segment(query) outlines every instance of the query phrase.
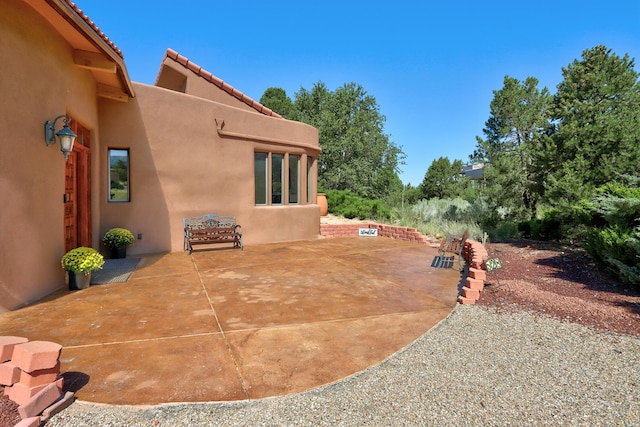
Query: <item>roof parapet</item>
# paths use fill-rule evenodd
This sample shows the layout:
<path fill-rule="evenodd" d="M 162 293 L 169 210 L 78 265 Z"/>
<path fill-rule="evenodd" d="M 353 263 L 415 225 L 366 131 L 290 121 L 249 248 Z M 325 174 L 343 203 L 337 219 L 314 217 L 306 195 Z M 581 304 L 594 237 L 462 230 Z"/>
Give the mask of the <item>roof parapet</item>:
<path fill-rule="evenodd" d="M 169 58 L 200 77 L 211 83 L 262 114 L 277 118 L 283 118 L 282 116 L 251 98 L 198 65 L 187 58 L 181 55 L 175 50 L 168 48 L 165 54 L 165 58 Z M 159 72 L 155 83 L 157 86 L 160 75 Z"/>

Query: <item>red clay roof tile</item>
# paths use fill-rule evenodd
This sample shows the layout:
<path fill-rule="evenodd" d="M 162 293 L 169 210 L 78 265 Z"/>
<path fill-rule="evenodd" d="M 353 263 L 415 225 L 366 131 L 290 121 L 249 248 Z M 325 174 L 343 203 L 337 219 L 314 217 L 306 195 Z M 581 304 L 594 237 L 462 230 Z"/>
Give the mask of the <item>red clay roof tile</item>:
<path fill-rule="evenodd" d="M 124 56 L 120 49 L 102 32 L 99 28 L 76 4 L 69 0 L 66 0 L 66 2 L 97 34 L 115 51 L 119 57 L 124 58 Z"/>
<path fill-rule="evenodd" d="M 282 118 L 282 116 L 249 97 L 214 75 L 196 64 L 190 61 L 185 57 L 179 54 L 174 50 L 169 48 L 166 52 L 165 57 L 173 60 L 202 78 L 218 87 L 259 112 L 266 115 L 278 118 Z"/>
<path fill-rule="evenodd" d="M 206 80 L 211 82 L 213 75 L 207 71 L 201 69 L 200 74 Z"/>

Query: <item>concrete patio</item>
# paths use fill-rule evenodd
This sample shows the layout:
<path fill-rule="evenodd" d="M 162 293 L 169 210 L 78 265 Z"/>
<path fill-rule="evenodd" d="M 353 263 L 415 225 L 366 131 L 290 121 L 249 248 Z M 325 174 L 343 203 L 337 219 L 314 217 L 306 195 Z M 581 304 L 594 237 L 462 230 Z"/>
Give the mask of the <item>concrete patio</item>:
<path fill-rule="evenodd" d="M 436 270 L 430 266 L 437 251 L 427 245 L 381 238 L 351 237 L 251 246 L 242 251 L 218 247 L 211 250 L 144 256 L 128 282 L 99 285 L 73 292 L 63 290 L 34 305 L 0 316 L 0 335 L 18 335 L 33 340 L 47 340 L 62 344 L 61 367 L 67 389 L 75 392 L 78 399 L 91 402 L 138 405 L 177 402 L 233 401 L 291 394 L 333 382 L 377 364 L 418 338 L 449 314 L 456 304 L 461 274 L 457 269 Z"/>

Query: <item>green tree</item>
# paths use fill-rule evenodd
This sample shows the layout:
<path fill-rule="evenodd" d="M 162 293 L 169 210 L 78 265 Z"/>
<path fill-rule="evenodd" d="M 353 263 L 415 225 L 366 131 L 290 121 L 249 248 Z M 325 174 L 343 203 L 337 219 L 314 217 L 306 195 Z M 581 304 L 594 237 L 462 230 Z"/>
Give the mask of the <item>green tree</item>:
<path fill-rule="evenodd" d="M 404 186 L 404 188 L 401 196 L 401 201 L 400 205 L 412 205 L 418 202 L 422 197 L 422 191 L 420 186 L 414 187 L 409 183 Z"/>
<path fill-rule="evenodd" d="M 292 100 L 287 95 L 285 89 L 272 87 L 264 91 L 260 99 L 261 104 L 279 114 L 285 118 L 291 120 L 296 120 L 296 111 Z"/>
<path fill-rule="evenodd" d="M 583 198 L 589 198 L 597 187 L 616 179 L 619 173 L 627 173 L 637 175 L 640 170 L 640 86 L 638 82 L 638 74 L 634 69 L 634 61 L 626 55 L 619 57 L 603 45 L 583 51 L 581 61 L 575 60 L 563 70 L 563 81 L 559 84 L 551 112 L 556 128 L 547 140 L 543 154 L 547 169 L 551 172 L 547 181 L 549 203 L 561 206 L 574 204 Z"/>
<path fill-rule="evenodd" d="M 374 97 L 368 94 L 361 86 L 354 83 L 345 84 L 334 92 L 329 91 L 323 82 L 317 82 L 310 91 L 303 88 L 296 94 L 295 103 L 297 119 L 318 128 L 322 152 L 318 158 L 318 171 L 319 187 L 325 190 L 350 190 L 360 196 L 368 198 L 386 198 L 390 193 L 402 191 L 402 183 L 398 177 L 399 167 L 404 158 L 404 154 L 399 146 L 395 145 L 384 132 L 384 123 L 386 119 L 381 113 Z"/>
<path fill-rule="evenodd" d="M 487 200 L 492 203 L 494 208 L 503 208 L 512 219 L 530 219 L 536 217 L 538 201 L 543 190 L 542 182 L 545 171 L 540 169 L 536 163 L 536 153 L 541 144 L 541 138 L 549 129 L 548 112 L 552 98 L 547 88 L 539 89 L 537 78 L 527 77 L 523 82 L 505 75 L 502 89 L 494 91 L 494 97 L 490 105 L 490 116 L 483 130 L 486 140 L 476 136 L 477 147 L 470 159 L 475 162 L 487 162 L 484 175 L 486 186 L 484 192 Z"/>
<path fill-rule="evenodd" d="M 462 161 L 457 159 L 452 162 L 446 157 L 440 157 L 431 163 L 420 186 L 422 198 L 429 199 L 435 198 L 442 199 L 452 199 L 458 196 L 460 192 L 460 183 L 463 177 L 461 175 L 463 167 Z"/>

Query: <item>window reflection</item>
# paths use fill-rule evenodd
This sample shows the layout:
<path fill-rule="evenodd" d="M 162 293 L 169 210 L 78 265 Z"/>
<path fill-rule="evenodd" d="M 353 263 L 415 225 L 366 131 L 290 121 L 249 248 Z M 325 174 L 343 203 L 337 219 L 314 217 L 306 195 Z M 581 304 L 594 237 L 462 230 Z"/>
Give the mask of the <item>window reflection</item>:
<path fill-rule="evenodd" d="M 109 202 L 130 202 L 129 156 L 129 149 L 108 149 L 109 167 Z"/>

